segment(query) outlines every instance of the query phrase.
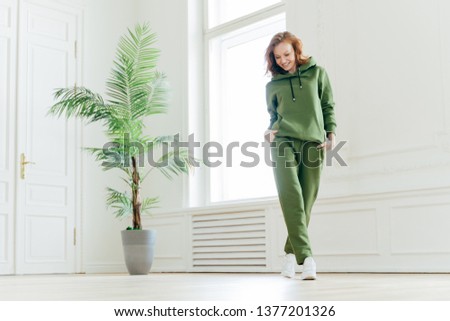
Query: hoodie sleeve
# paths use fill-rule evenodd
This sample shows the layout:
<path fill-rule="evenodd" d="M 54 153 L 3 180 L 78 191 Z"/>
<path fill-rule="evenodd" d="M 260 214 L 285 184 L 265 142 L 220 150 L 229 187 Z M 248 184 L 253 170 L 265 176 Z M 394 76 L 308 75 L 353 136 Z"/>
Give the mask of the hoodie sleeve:
<path fill-rule="evenodd" d="M 276 96 L 271 93 L 269 86 L 269 82 L 266 86 L 266 95 L 267 109 L 270 116 L 270 123 L 268 129 L 272 129 L 273 124 L 275 123 L 278 118 L 278 116 L 276 110 L 277 103 L 276 100 Z"/>
<path fill-rule="evenodd" d="M 325 69 L 321 68 L 319 79 L 319 96 L 320 98 L 323 117 L 325 130 L 327 133 L 331 132 L 335 133 L 336 126 L 336 122 L 334 110 L 335 103 L 334 103 L 332 90 L 328 75 Z"/>

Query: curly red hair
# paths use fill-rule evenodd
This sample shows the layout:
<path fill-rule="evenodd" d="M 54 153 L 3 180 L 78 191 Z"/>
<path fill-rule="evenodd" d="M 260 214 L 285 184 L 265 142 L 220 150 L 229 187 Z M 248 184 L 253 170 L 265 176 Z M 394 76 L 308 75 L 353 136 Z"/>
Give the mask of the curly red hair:
<path fill-rule="evenodd" d="M 297 66 L 307 63 L 310 58 L 303 55 L 303 44 L 299 38 L 293 34 L 287 31 L 283 31 L 285 32 L 280 32 L 274 35 L 271 40 L 269 45 L 266 50 L 265 59 L 267 64 L 267 68 L 266 73 L 270 72 L 272 76 L 279 74 L 284 74 L 287 72 L 277 64 L 273 53 L 274 49 L 279 43 L 284 42 L 291 44 L 294 50 L 296 62 Z"/>

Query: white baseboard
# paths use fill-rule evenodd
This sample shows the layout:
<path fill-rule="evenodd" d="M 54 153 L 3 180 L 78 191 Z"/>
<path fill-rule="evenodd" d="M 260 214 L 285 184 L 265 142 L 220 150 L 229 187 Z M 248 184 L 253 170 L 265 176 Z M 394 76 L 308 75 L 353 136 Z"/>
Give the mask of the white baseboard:
<path fill-rule="evenodd" d="M 86 264 L 84 267 L 84 272 L 87 274 L 93 274 L 112 273 L 127 273 L 127 267 L 126 269 L 125 263 L 89 263 L 91 264 Z"/>

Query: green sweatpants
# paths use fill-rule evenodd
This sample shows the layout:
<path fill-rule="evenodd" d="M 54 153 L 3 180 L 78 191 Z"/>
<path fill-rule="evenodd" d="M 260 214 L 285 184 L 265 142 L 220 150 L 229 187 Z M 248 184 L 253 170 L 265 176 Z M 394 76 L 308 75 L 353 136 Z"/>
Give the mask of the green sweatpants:
<path fill-rule="evenodd" d="M 302 265 L 306 257 L 312 256 L 310 242 L 307 230 L 311 215 L 311 210 L 318 194 L 321 173 L 323 165 L 324 149 L 317 150 L 318 143 L 314 142 L 308 142 L 288 137 L 275 137 L 271 150 L 272 156 L 272 160 L 275 162 L 274 173 L 279 199 L 287 229 L 288 235 L 285 247 L 285 252 L 295 254 L 296 260 L 299 265 Z"/>

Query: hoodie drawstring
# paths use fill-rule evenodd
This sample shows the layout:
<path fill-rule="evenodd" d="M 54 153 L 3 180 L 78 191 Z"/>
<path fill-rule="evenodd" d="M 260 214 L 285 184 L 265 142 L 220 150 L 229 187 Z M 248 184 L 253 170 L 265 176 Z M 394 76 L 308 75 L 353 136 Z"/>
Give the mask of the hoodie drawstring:
<path fill-rule="evenodd" d="M 292 82 L 291 78 L 289 78 L 291 93 L 293 102 L 294 101 L 296 101 L 296 99 L 294 94 L 293 85 L 292 87 Z"/>
<path fill-rule="evenodd" d="M 299 83 L 300 88 L 302 88 L 302 87 L 301 76 L 300 78 L 301 74 L 301 71 L 299 67 L 297 75 Z"/>
<path fill-rule="evenodd" d="M 292 98 L 292 99 L 295 103 L 296 99 L 294 93 L 292 82 L 292 78 L 290 77 L 289 79 L 291 92 Z M 300 74 L 300 69 L 298 69 L 297 77 L 298 79 L 300 89 L 301 87 L 302 89 L 302 84 Z"/>

